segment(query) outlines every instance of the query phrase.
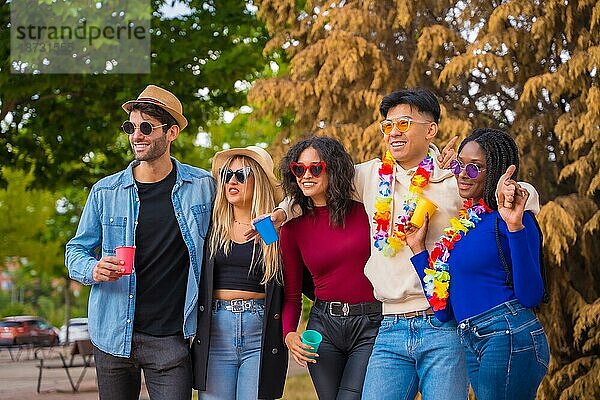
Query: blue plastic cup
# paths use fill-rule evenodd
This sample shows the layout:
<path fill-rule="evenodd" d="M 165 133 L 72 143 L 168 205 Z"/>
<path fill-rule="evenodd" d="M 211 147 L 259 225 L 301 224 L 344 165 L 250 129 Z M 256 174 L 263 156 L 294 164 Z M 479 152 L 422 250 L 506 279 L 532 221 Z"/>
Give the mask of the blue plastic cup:
<path fill-rule="evenodd" d="M 312 350 L 308 350 L 309 352 L 316 353 L 322 340 L 322 336 L 318 331 L 312 330 L 306 330 L 301 334 L 301 339 L 303 343 L 313 347 L 313 349 Z"/>
<path fill-rule="evenodd" d="M 262 219 L 258 221 L 254 222 L 254 226 L 266 245 L 273 243 L 278 240 L 278 236 L 272 221 L 269 214 Z"/>

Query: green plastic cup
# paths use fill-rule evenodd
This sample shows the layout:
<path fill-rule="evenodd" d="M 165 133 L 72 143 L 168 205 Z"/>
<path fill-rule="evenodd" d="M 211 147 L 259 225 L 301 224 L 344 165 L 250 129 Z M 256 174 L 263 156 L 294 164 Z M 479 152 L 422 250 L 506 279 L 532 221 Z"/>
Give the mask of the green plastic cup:
<path fill-rule="evenodd" d="M 301 334 L 301 339 L 303 343 L 313 347 L 312 351 L 311 349 L 308 350 L 309 352 L 316 353 L 322 340 L 322 336 L 318 331 L 312 330 L 306 330 Z"/>

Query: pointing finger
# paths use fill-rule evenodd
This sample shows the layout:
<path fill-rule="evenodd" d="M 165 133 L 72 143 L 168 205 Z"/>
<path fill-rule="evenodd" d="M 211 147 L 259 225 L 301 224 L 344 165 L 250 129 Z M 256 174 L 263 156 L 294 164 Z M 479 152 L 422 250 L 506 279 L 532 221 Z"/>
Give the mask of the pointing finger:
<path fill-rule="evenodd" d="M 455 136 L 451 139 L 450 140 L 446 146 L 447 147 L 454 147 L 455 144 L 458 139 L 458 136 Z"/>
<path fill-rule="evenodd" d="M 510 180 L 516 169 L 515 165 L 510 165 L 507 169 L 505 173 L 501 176 L 499 182 L 504 182 L 508 180 Z"/>

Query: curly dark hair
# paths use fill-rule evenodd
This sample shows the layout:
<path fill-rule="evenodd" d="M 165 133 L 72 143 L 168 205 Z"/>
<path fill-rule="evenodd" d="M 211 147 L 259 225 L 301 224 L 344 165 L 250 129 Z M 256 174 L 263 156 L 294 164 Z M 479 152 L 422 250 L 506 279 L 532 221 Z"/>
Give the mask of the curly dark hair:
<path fill-rule="evenodd" d="M 311 198 L 304 195 L 290 169 L 290 162 L 297 162 L 302 152 L 309 147 L 316 150 L 320 157 L 326 164 L 325 173 L 328 174 L 329 182 L 326 192 L 327 205 L 330 211 L 330 225 L 344 227 L 345 218 L 351 208 L 352 200 L 354 169 L 352 158 L 341 143 L 334 138 L 323 136 L 315 136 L 301 141 L 292 146 L 282 160 L 280 166 L 283 188 L 286 195 L 291 197 L 294 203 L 299 204 L 304 214 L 313 212 L 314 206 Z"/>
<path fill-rule="evenodd" d="M 484 152 L 486 157 L 486 176 L 484 186 L 483 199 L 490 208 L 494 210 L 498 209 L 496 197 L 496 189 L 498 181 L 510 165 L 515 165 L 516 169 L 511 178 L 515 179 L 519 171 L 519 161 L 518 148 L 513 138 L 506 132 L 501 130 L 489 128 L 479 128 L 470 133 L 461 143 L 458 150 L 459 154 L 465 145 L 474 140 L 481 148 Z"/>

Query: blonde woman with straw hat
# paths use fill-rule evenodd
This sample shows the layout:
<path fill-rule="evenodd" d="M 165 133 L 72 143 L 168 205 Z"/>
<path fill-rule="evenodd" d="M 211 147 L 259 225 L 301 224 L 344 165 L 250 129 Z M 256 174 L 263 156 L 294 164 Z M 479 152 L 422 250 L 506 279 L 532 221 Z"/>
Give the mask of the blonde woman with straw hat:
<path fill-rule="evenodd" d="M 194 387 L 199 389 L 199 399 L 269 399 L 281 397 L 287 369 L 287 353 L 281 335 L 282 273 L 278 242 L 267 245 L 258 237 L 247 241 L 245 234 L 251 227 L 251 222 L 255 217 L 270 212 L 282 198 L 280 185 L 273 173 L 273 160 L 265 150 L 256 146 L 221 151 L 214 156 L 212 167 L 212 173 L 218 183 L 212 218 L 212 226 L 208 238 L 201 278 L 197 335 L 193 345 Z"/>

